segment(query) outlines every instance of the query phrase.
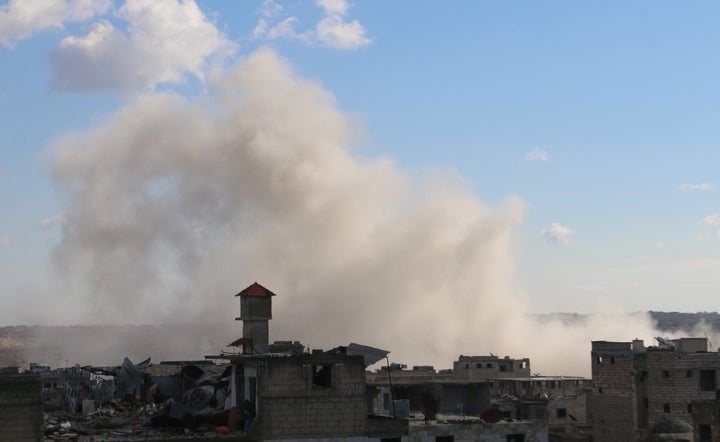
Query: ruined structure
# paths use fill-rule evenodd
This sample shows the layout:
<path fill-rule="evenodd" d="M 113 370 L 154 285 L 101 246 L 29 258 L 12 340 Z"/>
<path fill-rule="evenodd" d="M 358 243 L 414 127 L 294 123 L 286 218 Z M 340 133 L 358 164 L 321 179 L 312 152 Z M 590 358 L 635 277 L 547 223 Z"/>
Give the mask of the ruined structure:
<path fill-rule="evenodd" d="M 492 397 L 501 397 L 510 395 L 523 399 L 546 399 L 548 403 L 548 423 L 550 427 L 561 426 L 583 426 L 588 425 L 588 397 L 591 391 L 591 383 L 589 379 L 578 377 L 554 376 L 533 376 L 531 377 L 506 378 L 492 379 L 490 390 Z"/>
<path fill-rule="evenodd" d="M 303 347 L 297 341 L 285 341 L 268 344 L 268 321 L 271 317 L 271 298 L 276 295 L 255 282 L 237 295 L 241 298 L 241 315 L 238 319 L 243 320 L 243 337 L 230 344 L 242 348 L 239 353 L 210 356 L 206 358 L 228 360 L 232 368 L 229 384 L 229 406 L 242 411 L 249 437 L 265 440 L 307 439 L 340 441 L 378 440 L 433 441 L 442 440 L 535 441 L 544 442 L 548 440 L 547 400 L 543 398 L 520 402 L 505 414 L 492 408 L 489 390 L 492 382 L 486 378 L 507 375 L 529 375 L 529 360 L 500 359 L 496 357 L 470 357 L 474 364 L 482 358 L 482 370 L 462 370 L 460 376 L 448 371 L 437 375 L 432 367 L 416 367 L 408 377 L 392 382 L 390 367 L 367 381 L 366 367 L 386 357 L 386 351 L 356 344 L 324 351 L 302 352 Z M 410 416 L 410 409 L 422 411 L 422 418 Z M 484 422 L 479 417 L 489 411 Z M 461 357 L 464 365 L 467 357 Z"/>
<path fill-rule="evenodd" d="M 591 412 L 593 420 L 594 440 L 600 442 L 657 440 L 662 437 L 672 440 L 693 440 L 693 416 L 695 404 L 699 401 L 715 400 L 717 393 L 717 372 L 720 365 L 720 353 L 708 351 L 707 338 L 685 338 L 670 340 L 658 338 L 659 346 L 645 348 L 643 341 L 621 342 L 593 341 L 591 354 L 593 387 Z"/>

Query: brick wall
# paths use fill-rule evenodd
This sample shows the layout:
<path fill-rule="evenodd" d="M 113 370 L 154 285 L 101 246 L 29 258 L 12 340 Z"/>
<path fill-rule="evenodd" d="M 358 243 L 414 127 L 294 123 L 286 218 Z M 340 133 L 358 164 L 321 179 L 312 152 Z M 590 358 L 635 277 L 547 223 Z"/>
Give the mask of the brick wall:
<path fill-rule="evenodd" d="M 600 342 L 592 342 L 591 362 L 593 388 L 591 404 L 594 442 L 613 442 L 630 441 L 635 439 L 636 420 L 633 375 L 633 356 L 630 343 Z"/>
<path fill-rule="evenodd" d="M 0 440 L 21 442 L 28 441 L 38 441 L 42 440 L 43 419 L 42 414 L 41 389 L 41 383 L 39 375 L 14 375 L 10 376 L 0 376 Z"/>

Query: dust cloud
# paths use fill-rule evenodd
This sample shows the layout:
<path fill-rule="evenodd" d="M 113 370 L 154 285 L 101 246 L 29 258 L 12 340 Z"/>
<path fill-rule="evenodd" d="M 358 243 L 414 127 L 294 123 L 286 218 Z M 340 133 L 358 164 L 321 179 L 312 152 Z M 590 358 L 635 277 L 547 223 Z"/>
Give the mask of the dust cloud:
<path fill-rule="evenodd" d="M 168 92 L 142 95 L 91 131 L 66 135 L 53 146 L 52 178 L 68 200 L 62 239 L 55 253 L 55 262 L 65 281 L 68 322 L 152 324 L 183 321 L 230 322 L 240 312 L 234 294 L 256 280 L 276 293 L 270 339 L 298 340 L 317 349 L 357 342 L 390 350 L 394 361 L 450 367 L 459 354 L 497 354 L 531 358 L 532 370 L 550 374 L 589 374 L 590 339 L 626 340 L 655 334 L 647 316 L 608 315 L 568 325 L 558 320 L 537 321 L 528 316 L 525 302 L 513 282 L 513 229 L 523 219 L 524 203 L 512 195 L 496 208 L 481 203 L 460 177 L 446 172 L 421 178 L 411 177 L 388 158 L 365 155 L 356 148 L 358 129 L 338 108 L 333 96 L 318 83 L 297 77 L 287 62 L 266 48 L 251 55 L 232 70 L 215 75 L 202 99 L 190 100 Z"/>

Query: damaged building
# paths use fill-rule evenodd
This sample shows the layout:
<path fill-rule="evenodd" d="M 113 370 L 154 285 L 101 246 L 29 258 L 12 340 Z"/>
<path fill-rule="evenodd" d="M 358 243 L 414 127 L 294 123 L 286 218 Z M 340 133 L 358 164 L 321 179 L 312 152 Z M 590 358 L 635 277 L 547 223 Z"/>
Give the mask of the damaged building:
<path fill-rule="evenodd" d="M 528 359 L 499 358 L 495 356 L 460 356 L 453 369 L 437 372 L 431 366 L 417 366 L 410 370 L 400 364 L 389 364 L 388 351 L 353 343 L 328 350 L 310 350 L 297 341 L 270 341 L 269 322 L 272 318 L 272 299 L 277 295 L 256 282 L 239 293 L 242 336 L 228 344 L 230 350 L 198 360 L 151 363 L 150 358 L 137 364 L 126 358 L 118 366 L 80 366 L 51 370 L 49 366 L 33 364 L 29 375 L 34 380 L 23 387 L 29 398 L 18 404 L 34 411 L 34 436 L 27 440 L 38 440 L 39 433 L 52 440 L 75 440 L 84 436 L 93 440 L 162 439 L 183 436 L 197 440 L 230 433 L 236 440 L 411 441 L 513 441 L 548 442 L 549 407 L 561 407 L 552 400 L 571 395 L 573 379 L 531 377 Z M 568 419 L 576 419 L 583 413 L 564 403 Z M 384 359 L 386 366 L 371 374 L 367 368 Z"/>
<path fill-rule="evenodd" d="M 698 406 L 716 400 L 718 392 L 717 380 L 720 363 L 720 353 L 709 351 L 708 338 L 691 338 L 669 339 L 657 338 L 657 346 L 645 347 L 643 340 L 624 342 L 593 341 L 591 354 L 593 386 L 591 405 L 595 441 L 634 441 L 671 440 L 678 441 L 707 440 L 707 434 L 711 431 L 710 422 L 697 423 L 699 433 L 695 433 L 693 419 L 701 419 L 707 416 L 707 406 L 702 405 L 702 410 L 697 410 Z"/>
<path fill-rule="evenodd" d="M 265 440 L 301 439 L 332 440 L 448 440 L 547 441 L 547 401 L 543 399 L 519 403 L 508 416 L 492 407 L 489 382 L 477 376 L 456 376 L 451 369 L 438 375 L 431 367 L 416 367 L 407 378 L 394 381 L 391 376 L 383 377 L 392 371 L 389 364 L 379 376 L 366 372 L 367 367 L 385 358 L 388 352 L 375 348 L 354 344 L 325 351 L 318 350 L 306 351 L 298 342 L 284 341 L 269 344 L 268 321 L 272 318 L 271 305 L 275 293 L 255 283 L 239 293 L 243 336 L 230 344 L 238 349 L 238 353 L 215 355 L 207 358 L 228 361 L 232 368 L 229 390 L 230 406 L 246 410 L 248 435 Z M 495 368 L 487 373 L 529 374 L 529 360 L 501 360 L 491 358 Z M 411 415 L 410 410 L 420 410 L 421 416 Z"/>

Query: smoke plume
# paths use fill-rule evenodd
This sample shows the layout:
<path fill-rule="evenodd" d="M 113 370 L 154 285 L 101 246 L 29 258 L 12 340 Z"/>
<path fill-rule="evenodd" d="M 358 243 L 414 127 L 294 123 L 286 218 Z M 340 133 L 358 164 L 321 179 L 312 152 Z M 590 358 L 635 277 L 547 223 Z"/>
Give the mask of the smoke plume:
<path fill-rule="evenodd" d="M 532 358 L 533 368 L 563 374 L 587 374 L 590 339 L 626 339 L 653 336 L 649 319 L 639 315 L 631 329 L 624 317 L 610 316 L 569 326 L 556 321 L 540 323 L 527 317 L 523 301 L 513 284 L 513 227 L 520 222 L 524 209 L 522 200 L 511 196 L 499 207 L 486 207 L 458 177 L 441 174 L 420 180 L 410 178 L 389 159 L 361 155 L 354 149 L 356 129 L 338 109 L 333 96 L 318 84 L 295 76 L 289 64 L 268 50 L 260 50 L 231 71 L 211 80 L 207 96 L 193 101 L 168 93 L 144 94 L 91 132 L 64 136 L 54 148 L 52 176 L 68 197 L 62 239 L 54 258 L 72 288 L 67 301 L 84 307 L 76 312 L 80 321 L 99 323 L 151 323 L 179 321 L 226 321 L 238 316 L 239 304 L 233 295 L 256 280 L 276 293 L 270 339 L 293 340 L 324 348 L 354 341 L 391 350 L 394 361 L 449 367 L 459 354 L 498 354 Z"/>

